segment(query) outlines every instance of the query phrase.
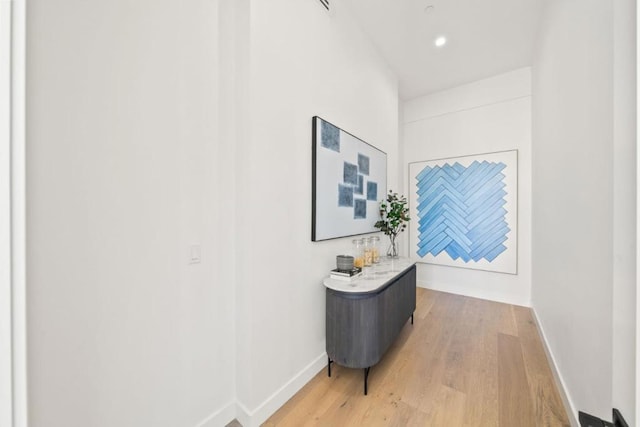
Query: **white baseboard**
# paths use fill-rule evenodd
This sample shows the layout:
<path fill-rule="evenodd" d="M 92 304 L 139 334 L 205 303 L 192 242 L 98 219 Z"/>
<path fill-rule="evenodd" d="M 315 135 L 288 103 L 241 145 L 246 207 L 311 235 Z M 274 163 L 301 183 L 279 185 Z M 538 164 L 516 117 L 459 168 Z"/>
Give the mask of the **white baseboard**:
<path fill-rule="evenodd" d="M 542 339 L 542 343 L 553 374 L 565 407 L 569 413 L 567 414 L 572 427 L 581 427 L 578 418 L 578 412 L 574 405 L 572 400 L 567 390 L 566 384 L 559 370 L 552 352 L 549 346 L 547 338 L 543 327 L 534 308 L 532 307 L 533 317 Z"/>
<path fill-rule="evenodd" d="M 236 402 L 230 402 L 222 408 L 209 416 L 201 422 L 197 424 L 197 427 L 218 427 L 227 425 L 231 421 L 236 418 Z"/>
<path fill-rule="evenodd" d="M 244 427 L 250 427 L 252 420 L 251 412 L 240 402 L 236 402 L 236 418 L 240 424 Z"/>
<path fill-rule="evenodd" d="M 269 397 L 253 411 L 248 410 L 241 402 L 237 402 L 236 419 L 245 427 L 258 427 L 283 405 L 305 385 L 320 371 L 326 367 L 327 360 L 327 356 L 324 352 Z"/>
<path fill-rule="evenodd" d="M 450 284 L 444 285 L 443 284 L 429 281 L 417 280 L 417 287 L 443 292 L 475 298 L 497 302 L 527 307 L 531 306 L 530 301 L 521 298 L 513 295 L 506 295 L 502 292 L 495 291 L 493 292 L 488 292 L 481 288 L 474 289 L 464 286 L 458 286 Z"/>

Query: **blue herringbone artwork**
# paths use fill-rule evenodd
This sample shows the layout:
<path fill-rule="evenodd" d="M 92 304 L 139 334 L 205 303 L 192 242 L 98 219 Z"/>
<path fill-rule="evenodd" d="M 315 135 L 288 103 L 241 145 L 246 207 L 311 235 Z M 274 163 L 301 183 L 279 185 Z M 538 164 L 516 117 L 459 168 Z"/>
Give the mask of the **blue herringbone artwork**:
<path fill-rule="evenodd" d="M 424 258 L 428 253 L 435 257 L 445 252 L 453 260 L 459 259 L 466 263 L 483 259 L 491 263 L 508 248 L 505 245 L 510 230 L 506 217 L 505 162 L 474 161 L 466 167 L 457 162 L 425 167 L 414 177 L 417 181 L 417 255 Z"/>

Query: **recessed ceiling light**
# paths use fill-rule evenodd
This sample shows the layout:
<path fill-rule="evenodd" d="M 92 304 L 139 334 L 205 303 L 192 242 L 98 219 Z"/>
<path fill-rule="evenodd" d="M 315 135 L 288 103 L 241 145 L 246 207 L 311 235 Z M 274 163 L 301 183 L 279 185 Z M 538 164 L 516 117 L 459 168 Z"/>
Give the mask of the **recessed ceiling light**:
<path fill-rule="evenodd" d="M 444 46 L 447 42 L 447 41 L 446 37 L 442 36 L 440 36 L 435 39 L 434 43 L 436 47 L 440 47 Z"/>

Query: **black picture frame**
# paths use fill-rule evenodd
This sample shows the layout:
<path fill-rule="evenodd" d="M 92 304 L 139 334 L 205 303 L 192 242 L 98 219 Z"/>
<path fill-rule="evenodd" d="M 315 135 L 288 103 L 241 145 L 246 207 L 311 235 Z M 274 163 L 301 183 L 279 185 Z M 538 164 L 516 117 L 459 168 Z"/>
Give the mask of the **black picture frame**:
<path fill-rule="evenodd" d="M 381 150 L 318 116 L 313 116 L 312 121 L 312 229 L 311 238 L 313 242 L 371 233 L 380 231 L 373 226 L 379 220 L 379 201 L 386 197 L 387 187 L 387 154 Z"/>

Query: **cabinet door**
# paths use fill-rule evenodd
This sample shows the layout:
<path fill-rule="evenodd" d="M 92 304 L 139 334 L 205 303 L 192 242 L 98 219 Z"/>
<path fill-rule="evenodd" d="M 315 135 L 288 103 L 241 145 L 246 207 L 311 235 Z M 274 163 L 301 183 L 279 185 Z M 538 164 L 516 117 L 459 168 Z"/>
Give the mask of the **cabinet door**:
<path fill-rule="evenodd" d="M 416 296 L 416 269 L 415 265 L 401 276 L 381 293 L 379 301 L 379 306 L 381 321 L 381 346 L 380 351 L 382 355 L 394 341 L 402 328 L 415 310 Z"/>
<path fill-rule="evenodd" d="M 327 289 L 326 298 L 326 349 L 329 357 L 342 366 L 353 368 L 365 368 L 376 364 L 381 358 L 380 347 L 380 320 L 377 294 L 365 295 L 351 295 L 340 293 Z"/>

